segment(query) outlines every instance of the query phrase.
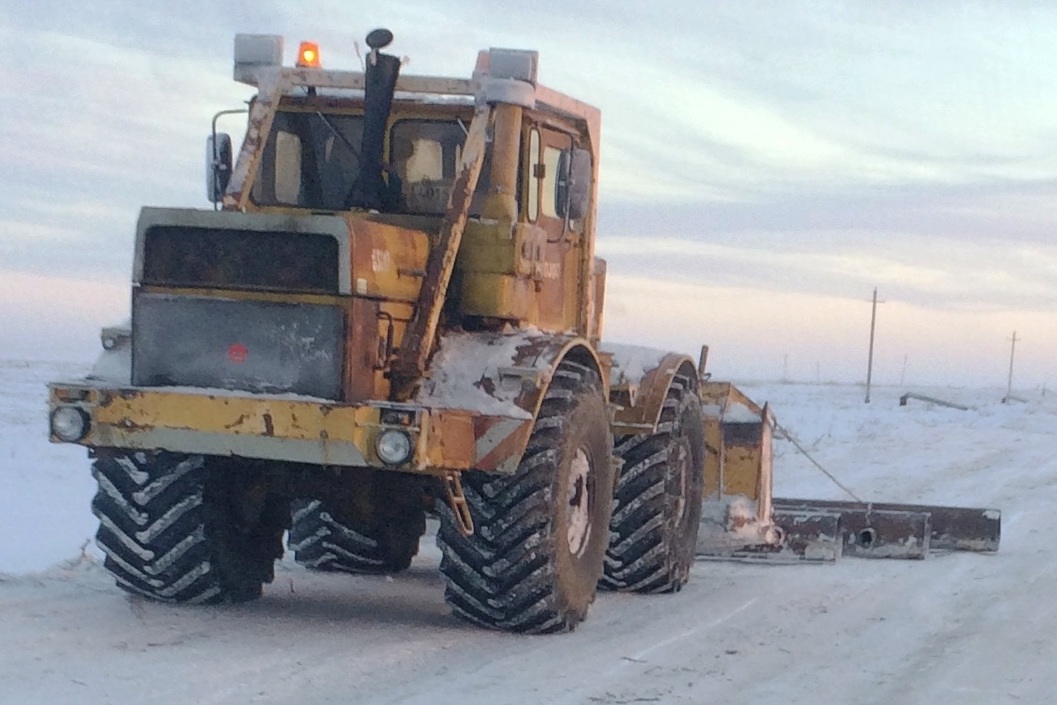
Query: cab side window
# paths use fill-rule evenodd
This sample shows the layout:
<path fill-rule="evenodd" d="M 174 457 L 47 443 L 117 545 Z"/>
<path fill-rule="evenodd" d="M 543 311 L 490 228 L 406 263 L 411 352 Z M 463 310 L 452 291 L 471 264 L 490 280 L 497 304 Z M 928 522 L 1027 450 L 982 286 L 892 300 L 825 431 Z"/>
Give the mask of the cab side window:
<path fill-rule="evenodd" d="M 536 222 L 539 215 L 539 195 L 540 191 L 539 178 L 541 170 L 540 153 L 540 137 L 539 132 L 536 128 L 532 128 L 529 137 L 529 171 L 527 205 L 527 219 L 531 222 Z"/>
<path fill-rule="evenodd" d="M 541 196 L 540 203 L 541 212 L 545 217 L 558 218 L 560 210 L 558 203 L 558 188 L 559 164 L 563 150 L 554 146 L 545 146 L 542 161 L 544 169 L 540 187 Z"/>
<path fill-rule="evenodd" d="M 529 132 L 527 202 L 527 219 L 531 222 L 543 221 L 550 219 L 564 222 L 565 218 L 563 198 L 567 198 L 567 174 L 563 174 L 563 167 L 567 167 L 570 152 L 573 148 L 573 141 L 571 135 L 551 129 L 533 127 Z"/>

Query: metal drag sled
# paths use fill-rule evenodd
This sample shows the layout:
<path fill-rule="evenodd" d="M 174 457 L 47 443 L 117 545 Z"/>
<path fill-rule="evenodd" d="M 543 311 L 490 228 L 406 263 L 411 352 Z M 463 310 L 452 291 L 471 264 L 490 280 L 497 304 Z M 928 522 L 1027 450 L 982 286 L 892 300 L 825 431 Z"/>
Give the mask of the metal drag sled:
<path fill-rule="evenodd" d="M 807 454 L 774 420 L 767 405 L 761 407 L 730 383 L 703 381 L 700 391 L 705 415 L 706 456 L 705 471 L 705 506 L 697 546 L 698 558 L 774 561 L 834 561 L 842 555 L 866 558 L 924 559 L 932 551 L 969 551 L 991 553 L 998 551 L 1001 529 L 1001 511 L 993 509 L 862 501 L 816 463 L 850 498 L 844 501 L 773 497 L 772 443 L 776 430 Z"/>

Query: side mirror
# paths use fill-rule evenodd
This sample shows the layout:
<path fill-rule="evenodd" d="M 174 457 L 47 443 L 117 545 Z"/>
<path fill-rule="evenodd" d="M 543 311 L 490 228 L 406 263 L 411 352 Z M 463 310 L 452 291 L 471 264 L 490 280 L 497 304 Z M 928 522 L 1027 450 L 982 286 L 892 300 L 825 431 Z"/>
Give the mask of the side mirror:
<path fill-rule="evenodd" d="M 576 148 L 564 151 L 559 156 L 557 183 L 556 182 L 558 215 L 574 220 L 581 220 L 587 213 L 590 205 L 592 177 L 593 173 L 591 152 L 585 149 Z"/>
<path fill-rule="evenodd" d="M 222 202 L 224 194 L 231 176 L 232 168 L 232 143 L 230 135 L 226 133 L 215 133 L 207 137 L 206 152 L 206 174 L 207 198 L 214 204 Z"/>

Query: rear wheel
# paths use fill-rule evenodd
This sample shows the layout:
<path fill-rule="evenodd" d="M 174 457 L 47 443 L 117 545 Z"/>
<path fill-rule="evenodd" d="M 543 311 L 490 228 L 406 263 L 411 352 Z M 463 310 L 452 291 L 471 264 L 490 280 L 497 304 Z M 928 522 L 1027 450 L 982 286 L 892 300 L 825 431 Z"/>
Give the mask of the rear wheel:
<path fill-rule="evenodd" d="M 260 597 L 263 584 L 274 579 L 274 561 L 283 555 L 282 534 L 289 522 L 288 502 L 255 483 L 253 474 L 240 472 L 236 460 L 156 451 L 100 451 L 92 469 L 99 486 L 91 506 L 100 523 L 95 540 L 106 556 L 104 565 L 123 590 L 158 600 L 191 603 L 241 602 Z"/>
<path fill-rule="evenodd" d="M 369 526 L 360 526 L 331 510 L 321 501 L 295 502 L 288 546 L 294 553 L 297 562 L 311 569 L 357 573 L 387 574 L 407 570 L 418 551 L 420 538 L 425 531 L 425 512 L 421 510 L 400 518 L 390 518 Z"/>
<path fill-rule="evenodd" d="M 449 507 L 441 502 L 441 526 L 436 539 L 442 552 L 441 571 L 446 582 L 445 598 L 457 616 L 482 626 L 516 632 L 541 633 L 572 630 L 584 618 L 594 597 L 607 543 L 613 484 L 610 434 L 605 402 L 596 372 L 572 361 L 561 362 L 547 390 L 526 450 L 514 475 L 508 476 L 469 471 L 462 476 L 463 487 L 476 527 L 475 535 L 462 537 Z"/>
<path fill-rule="evenodd" d="M 656 433 L 618 438 L 615 451 L 624 461 L 615 494 L 613 513 L 610 525 L 611 542 L 606 554 L 604 574 L 599 586 L 607 589 L 645 593 L 676 592 L 687 582 L 694 559 L 702 506 L 704 441 L 702 412 L 699 399 L 686 378 L 677 376 L 668 391 Z"/>

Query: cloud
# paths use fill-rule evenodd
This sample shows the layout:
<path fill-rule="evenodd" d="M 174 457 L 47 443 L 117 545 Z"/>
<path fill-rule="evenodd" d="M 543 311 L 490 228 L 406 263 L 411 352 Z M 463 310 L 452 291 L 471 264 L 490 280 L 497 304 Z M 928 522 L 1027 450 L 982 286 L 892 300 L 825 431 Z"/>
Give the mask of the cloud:
<path fill-rule="evenodd" d="M 411 57 L 407 72 L 467 76 L 479 48 L 498 46 L 540 49 L 542 82 L 599 106 L 604 111 L 599 252 L 610 259 L 614 328 L 657 325 L 627 291 L 662 291 L 671 296 L 700 296 L 703 286 L 716 307 L 741 311 L 722 321 L 740 355 L 765 343 L 744 332 L 766 319 L 771 336 L 794 336 L 789 309 L 823 312 L 794 319 L 805 331 L 840 336 L 824 316 L 851 324 L 875 285 L 908 330 L 920 330 L 919 320 L 975 338 L 1007 336 L 1012 325 L 1047 325 L 1057 297 L 1057 204 L 1056 75 L 1046 63 L 1057 41 L 1057 7 L 1042 2 L 878 3 L 685 0 L 647 6 L 627 0 L 509 4 L 480 0 L 416 2 L 366 8 L 332 0 L 305 7 L 276 0 L 186 3 L 165 7 L 122 0 L 44 2 L 0 6 L 0 122 L 0 166 L 9 177 L 0 196 L 0 274 L 5 287 L 0 303 L 11 303 L 13 283 L 60 272 L 127 288 L 133 226 L 141 205 L 205 207 L 203 140 L 215 111 L 240 106 L 252 91 L 231 81 L 231 40 L 236 31 L 285 34 L 289 61 L 298 39 L 319 40 L 327 67 L 358 67 L 355 45 L 376 25 L 395 30 L 394 53 Z M 1049 339 L 1021 331 L 1037 345 Z M 238 117 L 223 128 L 238 132 Z"/>
<path fill-rule="evenodd" d="M 704 275 L 692 282 L 614 272 L 611 268 L 607 281 L 605 337 L 611 340 L 681 351 L 695 355 L 702 344 L 710 346 L 709 368 L 717 379 L 742 380 L 787 378 L 802 381 L 863 381 L 866 375 L 871 307 L 869 290 L 857 298 L 716 283 Z M 873 382 L 880 385 L 944 384 L 974 386 L 1004 386 L 1008 370 L 1011 333 L 1018 330 L 1016 378 L 1021 388 L 1042 384 L 1055 385 L 1051 355 L 1057 344 L 1057 311 L 943 311 L 883 297 L 877 313 Z"/>

